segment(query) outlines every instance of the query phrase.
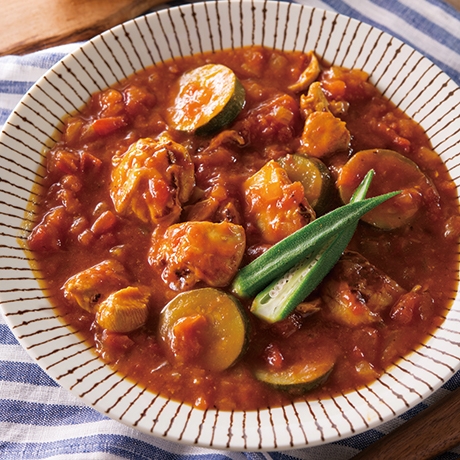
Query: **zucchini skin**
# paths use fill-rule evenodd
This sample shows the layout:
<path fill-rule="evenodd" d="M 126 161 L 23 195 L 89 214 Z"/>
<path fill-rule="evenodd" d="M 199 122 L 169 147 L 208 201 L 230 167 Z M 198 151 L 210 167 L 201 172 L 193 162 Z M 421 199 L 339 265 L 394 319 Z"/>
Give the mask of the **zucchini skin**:
<path fill-rule="evenodd" d="M 202 137 L 212 135 L 229 125 L 233 122 L 245 105 L 245 90 L 239 79 L 236 79 L 234 93 L 233 95 L 222 110 L 204 125 L 196 129 L 195 134 Z"/>
<path fill-rule="evenodd" d="M 158 338 L 164 349 L 169 360 L 182 364 L 188 362 L 209 371 L 221 372 L 234 365 L 247 350 L 251 331 L 251 325 L 245 309 L 235 297 L 217 288 L 207 287 L 183 292 L 172 299 L 161 311 L 158 329 Z M 187 324 L 191 324 L 191 329 L 187 328 Z M 193 326 L 197 324 L 198 329 Z"/>
<path fill-rule="evenodd" d="M 229 125 L 239 114 L 245 105 L 246 101 L 246 93 L 242 84 L 235 74 L 229 67 L 219 64 L 206 64 L 183 74 L 179 81 L 179 87 L 174 102 L 170 123 L 177 130 L 195 134 L 199 136 L 207 136 L 212 135 Z"/>
<path fill-rule="evenodd" d="M 396 189 L 401 190 L 401 195 L 383 206 L 368 213 L 363 219 L 367 223 L 383 230 L 394 230 L 410 224 L 418 214 L 421 208 L 427 205 L 428 196 L 436 202 L 438 194 L 432 182 L 413 160 L 393 150 L 376 148 L 356 152 L 343 166 L 337 178 L 337 187 L 341 200 L 345 203 L 349 201 L 354 185 L 364 174 L 370 168 L 375 169 L 375 179 L 370 190 L 370 194 L 375 196 Z M 398 175 L 392 172 L 398 170 Z"/>
<path fill-rule="evenodd" d="M 332 177 L 326 165 L 318 158 L 304 155 L 297 153 L 295 154 L 289 154 L 284 157 L 281 157 L 278 161 L 285 170 L 292 181 L 298 181 L 304 186 L 305 196 L 310 204 L 318 215 L 324 214 L 328 208 L 329 201 L 332 195 L 333 183 Z"/>
<path fill-rule="evenodd" d="M 300 395 L 312 390 L 325 383 L 328 378 L 334 369 L 335 363 L 333 362 L 330 366 L 312 378 L 303 380 L 300 378 L 296 381 L 290 378 L 290 372 L 275 372 L 275 373 L 259 369 L 254 372 L 256 379 L 265 383 L 281 391 L 287 392 L 291 394 Z"/>

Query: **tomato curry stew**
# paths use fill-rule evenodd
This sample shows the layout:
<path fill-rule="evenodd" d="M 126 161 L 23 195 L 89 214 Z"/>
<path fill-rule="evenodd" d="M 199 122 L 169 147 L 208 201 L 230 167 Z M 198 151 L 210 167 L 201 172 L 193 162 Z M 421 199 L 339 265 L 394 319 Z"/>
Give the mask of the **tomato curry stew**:
<path fill-rule="evenodd" d="M 371 383 L 402 357 L 421 344 L 440 326 L 457 288 L 459 217 L 456 187 L 439 157 L 432 149 L 422 128 L 378 92 L 364 71 L 328 65 L 312 52 L 283 52 L 256 46 L 175 59 L 134 74 L 122 83 L 93 95 L 85 107 L 66 118 L 62 137 L 47 154 L 47 171 L 37 219 L 27 240 L 58 313 L 90 342 L 103 360 L 126 377 L 155 393 L 205 409 L 246 410 L 284 405 L 296 400 L 341 394 Z"/>

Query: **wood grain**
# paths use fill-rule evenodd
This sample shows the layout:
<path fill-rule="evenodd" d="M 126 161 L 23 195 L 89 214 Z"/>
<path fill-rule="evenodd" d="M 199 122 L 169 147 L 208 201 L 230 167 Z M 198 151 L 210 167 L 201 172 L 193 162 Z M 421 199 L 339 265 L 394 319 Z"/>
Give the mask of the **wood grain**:
<path fill-rule="evenodd" d="M 0 56 L 8 54 L 24 54 L 51 47 L 56 45 L 89 39 L 109 28 L 135 17 L 164 2 L 166 0 L 15 0 L 3 2 L 0 18 L 0 29 L 1 33 L 0 48 Z M 460 0 L 445 0 L 456 9 L 460 10 Z M 190 0 L 183 2 L 187 4 Z"/>
<path fill-rule="evenodd" d="M 446 0 L 447 4 L 448 3 L 458 10 L 460 10 L 460 0 Z"/>
<path fill-rule="evenodd" d="M 24 54 L 60 44 L 89 39 L 107 29 L 146 12 L 151 8 L 164 2 L 163 0 L 33 0 L 16 0 L 3 2 L 0 18 L 0 29 L 1 33 L 0 48 L 0 55 L 13 54 Z"/>
<path fill-rule="evenodd" d="M 423 460 L 430 459 L 460 444 L 460 387 L 439 402 L 432 405 L 407 422 L 372 445 L 353 458 L 353 460 Z"/>

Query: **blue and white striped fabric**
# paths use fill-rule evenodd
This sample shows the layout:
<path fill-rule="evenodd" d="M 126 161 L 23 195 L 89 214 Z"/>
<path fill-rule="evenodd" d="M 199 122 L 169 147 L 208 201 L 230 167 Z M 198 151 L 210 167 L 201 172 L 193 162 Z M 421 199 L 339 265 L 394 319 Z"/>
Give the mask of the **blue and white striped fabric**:
<path fill-rule="evenodd" d="M 311 460 L 328 459 L 348 459 L 412 417 L 418 412 L 460 386 L 460 372 L 425 402 L 383 426 L 329 445 L 287 452 L 251 453 L 225 452 L 181 445 L 150 437 L 110 419 L 87 407 L 47 376 L 28 356 L 16 340 L 0 314 L 0 460 L 36 459 L 87 460 L 175 458 L 180 459 L 239 459 L 272 458 L 278 460 L 298 458 Z M 297 0 L 305 4 L 335 11 L 369 23 L 403 40 L 431 59 L 460 86 L 460 12 L 440 0 L 308 0 Z M 66 54 L 74 49 L 78 44 L 70 44 L 24 56 L 7 56 L 0 58 L 0 127 L 23 95 L 45 71 Z M 439 457 L 446 460 L 460 457 L 460 447 Z"/>

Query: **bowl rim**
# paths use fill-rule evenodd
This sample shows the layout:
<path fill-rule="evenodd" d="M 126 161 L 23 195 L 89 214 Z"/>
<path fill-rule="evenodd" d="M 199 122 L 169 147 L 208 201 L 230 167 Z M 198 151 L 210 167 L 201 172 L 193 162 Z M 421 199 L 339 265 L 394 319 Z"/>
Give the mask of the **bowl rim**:
<path fill-rule="evenodd" d="M 37 181 L 34 173 L 43 174 L 42 158 L 54 141 L 55 129 L 62 129 L 62 116 L 81 107 L 89 95 L 128 76 L 128 71 L 144 67 L 149 60 L 156 62 L 223 47 L 223 42 L 237 48 L 260 40 L 262 45 L 285 49 L 295 46 L 304 50 L 313 39 L 322 51 L 317 53 L 332 63 L 354 62 L 356 67 L 373 69 L 370 79 L 385 95 L 422 125 L 445 162 L 452 164 L 451 171 L 460 171 L 460 153 L 453 150 L 459 134 L 455 133 L 452 121 L 460 109 L 459 87 L 433 63 L 405 43 L 370 25 L 334 12 L 299 4 L 269 0 L 225 0 L 211 3 L 199 2 L 162 9 L 134 19 L 113 28 L 84 43 L 48 70 L 24 96 L 8 118 L 0 136 L 0 155 L 20 171 L 21 180 L 30 185 Z M 371 385 L 336 398 L 298 403 L 285 407 L 233 412 L 197 409 L 146 391 L 103 365 L 54 312 L 37 280 L 16 275 L 34 258 L 29 250 L 10 270 L 1 269 L 0 305 L 7 323 L 19 342 L 48 375 L 98 411 L 145 433 L 188 444 L 241 451 L 280 450 L 324 444 L 366 431 L 394 418 L 419 403 L 437 389 L 460 368 L 460 333 L 452 326 L 460 322 L 460 293 L 453 294 L 453 303 L 442 326 L 417 350 L 404 357 Z M 10 196 L 12 205 L 0 206 L 0 215 L 14 214 L 1 227 L 7 227 L 6 245 L 14 249 L 0 252 L 0 259 L 11 261 L 22 249 L 21 243 L 13 240 L 24 238 L 24 234 L 17 233 L 18 219 L 23 218 L 17 210 L 29 196 L 27 186 L 17 187 L 18 175 L 1 167 L 6 178 L 2 178 L 0 192 Z M 348 48 L 333 48 L 332 38 L 341 33 L 348 41 Z M 198 25 L 198 18 L 205 18 L 210 38 L 204 31 L 193 34 L 192 25 Z M 449 116 L 431 107 L 452 105 L 454 113 Z M 431 89 L 437 93 L 425 99 L 417 97 Z M 275 26 L 275 35 L 268 33 L 268 23 Z M 394 63 L 402 56 L 406 59 L 402 66 Z M 361 49 L 350 46 L 360 39 Z M 375 56 L 375 49 L 384 51 L 383 55 Z M 146 44 L 151 38 L 153 45 L 149 50 Z M 20 157 L 20 161 L 12 160 L 12 155 Z M 419 374 L 410 374 L 415 368 Z"/>

